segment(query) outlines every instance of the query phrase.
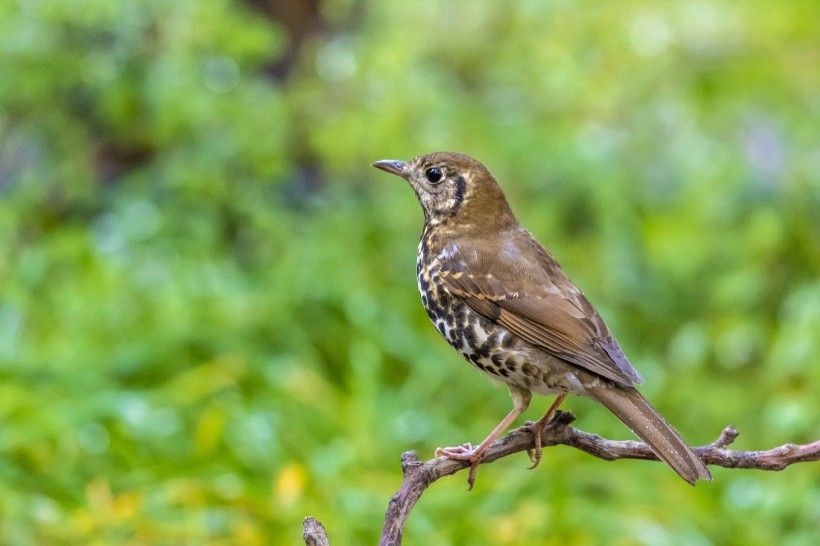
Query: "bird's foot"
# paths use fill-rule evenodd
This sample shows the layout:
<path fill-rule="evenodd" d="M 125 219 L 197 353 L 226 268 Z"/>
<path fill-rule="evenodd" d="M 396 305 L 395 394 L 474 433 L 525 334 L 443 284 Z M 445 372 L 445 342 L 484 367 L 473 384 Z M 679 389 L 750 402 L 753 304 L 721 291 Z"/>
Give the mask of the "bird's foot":
<path fill-rule="evenodd" d="M 557 396 L 544 415 L 536 422 L 529 421 L 525 423 L 524 427 L 528 429 L 533 433 L 535 450 L 534 456 L 531 449 L 526 450 L 533 464 L 530 469 L 536 468 L 540 462 L 542 454 L 542 444 L 541 440 L 542 432 L 555 416 L 558 408 L 567 395 L 565 392 Z"/>
<path fill-rule="evenodd" d="M 471 443 L 465 443 L 460 446 L 447 448 L 437 448 L 435 452 L 435 456 L 444 456 L 452 459 L 461 460 L 470 460 L 476 449 Z"/>
<path fill-rule="evenodd" d="M 469 443 L 465 443 L 460 446 L 448 448 L 437 448 L 435 452 L 435 456 L 444 456 L 448 458 L 456 460 L 469 461 L 471 464 L 468 479 L 468 491 L 472 489 L 476 478 L 477 468 L 480 462 L 484 450 L 480 450 Z"/>
<path fill-rule="evenodd" d="M 538 421 L 528 421 L 521 427 L 533 433 L 535 449 L 527 449 L 527 453 L 533 464 L 529 469 L 534 469 L 539 465 L 542 455 L 541 433 L 544 427 L 540 420 Z"/>

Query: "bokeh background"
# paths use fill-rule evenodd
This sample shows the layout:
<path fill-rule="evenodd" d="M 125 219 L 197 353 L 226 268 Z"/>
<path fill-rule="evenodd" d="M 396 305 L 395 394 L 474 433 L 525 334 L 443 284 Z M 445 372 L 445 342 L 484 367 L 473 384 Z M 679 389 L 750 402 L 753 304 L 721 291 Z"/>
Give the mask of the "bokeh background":
<path fill-rule="evenodd" d="M 388 499 L 400 483 L 399 454 L 414 448 L 426 459 L 437 446 L 480 440 L 510 408 L 509 396 L 459 359 L 428 323 L 416 291 L 413 265 L 423 217 L 409 186 L 368 166 L 370 162 L 446 149 L 476 155 L 498 176 L 522 222 L 542 240 L 601 311 L 646 382 L 643 392 L 694 445 L 709 443 L 730 422 L 742 431 L 736 449 L 759 449 L 820 438 L 820 4 L 814 0 L 657 2 L 580 0 L 499 2 L 326 0 L 0 1 L 0 544 L 300 544 L 302 518 L 311 514 L 325 523 L 334 544 L 375 544 Z M 820 466 L 806 464 L 777 473 L 714 469 L 715 482 L 691 488 L 660 463 L 601 461 L 567 447 L 550 448 L 536 471 L 523 454 L 481 468 L 476 489 L 468 494 L 463 474 L 441 481 L 424 494 L 406 529 L 406 544 L 804 545 L 817 540 L 820 527 Z M 617 420 L 590 402 L 572 399 L 580 428 L 619 440 L 632 437 Z M 526 416 L 537 419 L 550 401 L 539 397 Z"/>

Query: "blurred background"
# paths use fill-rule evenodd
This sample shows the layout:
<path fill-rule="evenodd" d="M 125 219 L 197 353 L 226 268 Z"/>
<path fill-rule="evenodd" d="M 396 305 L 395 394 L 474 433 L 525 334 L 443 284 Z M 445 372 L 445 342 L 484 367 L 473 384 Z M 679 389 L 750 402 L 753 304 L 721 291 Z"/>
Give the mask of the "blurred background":
<path fill-rule="evenodd" d="M 326 524 L 333 544 L 375 544 L 389 497 L 400 485 L 399 454 L 412 448 L 428 459 L 436 447 L 480 440 L 511 408 L 510 395 L 465 364 L 429 324 L 416 292 L 415 253 L 423 215 L 408 185 L 368 166 L 372 161 L 450 149 L 479 157 L 498 177 L 520 219 L 552 252 L 600 311 L 647 382 L 642 391 L 694 446 L 709 443 L 731 422 L 741 431 L 736 449 L 762 449 L 820 439 L 820 4 L 812 0 L 659 2 L 570 0 L 517 2 L 320 0 L 0 1 L 0 544 L 300 544 L 302 518 L 311 514 Z M 606 462 L 557 446 L 533 472 L 523 454 L 480 468 L 476 490 L 466 493 L 466 474 L 444 479 L 426 492 L 408 522 L 406 544 L 685 544 L 802 545 L 817 540 L 820 527 L 820 473 L 817 464 L 796 465 L 780 473 L 713 468 L 714 482 L 691 488 L 662 464 L 631 461 Z M 579 427 L 617 440 L 633 437 L 616 419 L 590 401 L 570 399 Z M 538 396 L 525 417 L 538 418 L 551 401 Z"/>

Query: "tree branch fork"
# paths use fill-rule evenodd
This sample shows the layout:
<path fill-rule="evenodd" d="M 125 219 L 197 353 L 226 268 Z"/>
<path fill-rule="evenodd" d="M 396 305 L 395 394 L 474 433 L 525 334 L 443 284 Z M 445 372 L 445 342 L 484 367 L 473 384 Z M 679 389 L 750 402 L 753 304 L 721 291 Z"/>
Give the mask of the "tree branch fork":
<path fill-rule="evenodd" d="M 440 457 L 421 462 L 414 450 L 402 453 L 401 464 L 404 478 L 400 488 L 390 499 L 379 546 L 400 545 L 402 538 L 403 528 L 412 509 L 426 488 L 439 479 L 456 473 L 470 466 L 470 462 Z M 820 440 L 808 444 L 800 445 L 790 443 L 763 451 L 740 451 L 727 448 L 740 434 L 732 425 L 726 427 L 715 441 L 705 446 L 692 448 L 705 464 L 727 468 L 737 468 L 779 471 L 792 464 L 820 460 Z M 598 458 L 610 461 L 620 459 L 659 460 L 644 442 L 610 440 L 569 426 L 576 418 L 569 411 L 558 411 L 553 419 L 544 427 L 541 437 L 542 447 L 565 445 L 578 449 Z M 480 464 L 486 464 L 513 454 L 534 449 L 534 436 L 530 428 L 522 427 L 510 432 L 498 440 L 485 451 Z M 307 546 L 330 546 L 323 526 L 311 516 L 304 521 L 303 538 Z"/>

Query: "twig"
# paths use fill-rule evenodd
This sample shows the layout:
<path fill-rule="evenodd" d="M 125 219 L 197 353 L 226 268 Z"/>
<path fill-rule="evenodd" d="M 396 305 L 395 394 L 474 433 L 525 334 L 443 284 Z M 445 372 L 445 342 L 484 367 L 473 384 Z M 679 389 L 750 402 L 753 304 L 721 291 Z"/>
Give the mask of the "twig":
<path fill-rule="evenodd" d="M 423 462 L 419 461 L 415 451 L 408 451 L 402 454 L 401 461 L 404 477 L 400 489 L 390 498 L 379 546 L 397 546 L 401 544 L 405 524 L 413 507 L 427 487 L 440 478 L 451 475 L 470 466 L 469 462 L 439 457 Z M 730 468 L 740 468 L 766 470 L 781 470 L 793 463 L 820 461 L 820 440 L 804 445 L 787 444 L 764 451 L 738 451 L 725 448 L 736 439 L 739 433 L 733 426 L 727 426 L 715 442 L 703 447 L 694 447 L 693 451 L 708 465 Z M 542 432 L 542 446 L 547 447 L 561 444 L 576 448 L 604 460 L 631 459 L 658 460 L 654 454 L 644 443 L 636 441 L 613 441 L 569 426 L 575 419 L 572 413 L 559 411 Z M 514 430 L 498 440 L 488 448 L 481 460 L 481 464 L 489 463 L 512 454 L 533 449 L 534 441 L 531 430 L 523 427 Z M 308 546 L 329 545 L 323 526 L 312 518 L 306 518 L 303 536 Z M 308 523 L 319 525 L 324 542 L 308 542 Z"/>
<path fill-rule="evenodd" d="M 469 467 L 469 462 L 438 457 L 424 462 L 419 461 L 414 450 L 402 453 L 403 482 L 398 492 L 390 499 L 379 546 L 396 546 L 401 544 L 403 529 L 410 512 L 425 489 L 435 481 Z M 820 440 L 806 445 L 788 444 L 765 451 L 735 451 L 726 448 L 739 434 L 732 426 L 727 426 L 716 441 L 706 446 L 692 449 L 708 465 L 730 468 L 743 468 L 767 470 L 781 470 L 790 464 L 820 460 Z M 613 441 L 568 426 L 576 418 L 569 412 L 558 412 L 542 433 L 542 446 L 547 447 L 561 444 L 573 447 L 605 460 L 628 459 L 659 460 L 644 443 L 636 441 Z M 489 447 L 482 458 L 481 464 L 490 463 L 500 458 L 519 452 L 534 448 L 533 435 L 529 429 L 520 428 L 512 431 Z"/>
<path fill-rule="evenodd" d="M 304 541 L 307 546 L 330 546 L 329 540 L 323 525 L 319 521 L 312 517 L 309 516 L 305 518 L 303 525 L 303 532 L 302 536 Z"/>

